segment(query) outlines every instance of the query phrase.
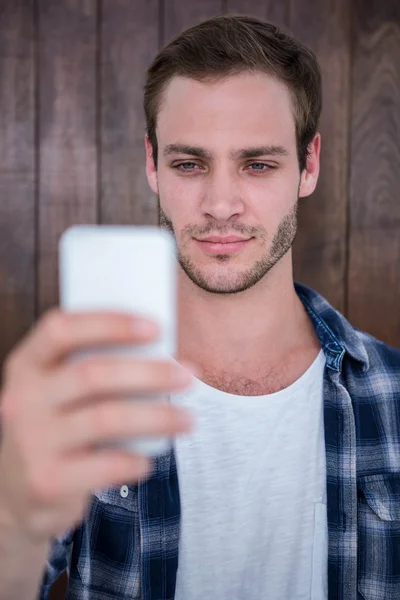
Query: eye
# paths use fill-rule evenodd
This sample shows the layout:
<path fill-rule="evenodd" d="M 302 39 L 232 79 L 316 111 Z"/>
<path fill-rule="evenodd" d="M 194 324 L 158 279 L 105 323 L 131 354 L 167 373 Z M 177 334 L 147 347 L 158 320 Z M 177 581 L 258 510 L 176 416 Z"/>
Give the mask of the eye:
<path fill-rule="evenodd" d="M 200 166 L 196 163 L 190 161 L 186 161 L 173 166 L 175 167 L 172 167 L 176 169 L 179 171 L 185 172 L 189 172 L 195 170 L 195 168 Z"/>
<path fill-rule="evenodd" d="M 260 162 L 255 162 L 248 165 L 248 168 L 249 166 L 251 171 L 260 172 L 264 172 L 275 169 L 277 167 Z"/>

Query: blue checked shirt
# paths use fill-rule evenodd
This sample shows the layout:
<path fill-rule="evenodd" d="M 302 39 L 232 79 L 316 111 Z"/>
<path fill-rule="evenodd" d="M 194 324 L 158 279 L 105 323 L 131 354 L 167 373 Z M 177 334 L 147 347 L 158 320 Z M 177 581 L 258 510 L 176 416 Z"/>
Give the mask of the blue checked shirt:
<path fill-rule="evenodd" d="M 324 377 L 324 417 L 327 473 L 328 557 L 328 600 L 400 600 L 400 350 L 392 348 L 353 327 L 316 292 L 297 283 L 296 290 L 309 314 L 326 357 Z M 47 599 L 51 585 L 66 568 L 68 551 L 72 548 L 68 600 L 170 600 L 174 598 L 177 571 L 180 516 L 179 485 L 173 451 L 154 460 L 154 472 L 148 480 L 138 485 L 129 485 L 122 495 L 119 487 L 95 492 L 84 521 L 78 528 L 54 540 L 40 595 L 41 600 Z"/>

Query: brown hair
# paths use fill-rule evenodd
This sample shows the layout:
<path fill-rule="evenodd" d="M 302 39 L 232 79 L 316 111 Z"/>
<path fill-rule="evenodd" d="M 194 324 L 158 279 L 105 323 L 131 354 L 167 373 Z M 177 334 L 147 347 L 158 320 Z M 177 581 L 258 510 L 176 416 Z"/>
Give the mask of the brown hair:
<path fill-rule="evenodd" d="M 248 16 L 217 16 L 188 29 L 176 37 L 161 50 L 147 70 L 144 92 L 144 104 L 147 134 L 152 145 L 154 161 L 157 165 L 158 150 L 156 132 L 157 116 L 161 103 L 163 90 L 174 76 L 182 76 L 198 80 L 212 80 L 246 71 L 262 71 L 287 85 L 292 97 L 296 130 L 297 148 L 300 170 L 305 170 L 308 153 L 308 147 L 316 134 L 322 106 L 321 75 L 315 55 L 305 46 L 273 25 Z"/>

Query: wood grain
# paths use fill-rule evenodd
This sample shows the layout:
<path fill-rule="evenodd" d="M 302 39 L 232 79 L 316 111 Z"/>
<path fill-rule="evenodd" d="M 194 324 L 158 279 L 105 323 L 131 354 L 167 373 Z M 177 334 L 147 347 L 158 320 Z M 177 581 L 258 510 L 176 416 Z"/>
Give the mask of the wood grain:
<path fill-rule="evenodd" d="M 95 223 L 97 219 L 96 144 L 96 0 L 39 0 L 39 129 L 40 151 L 39 186 L 39 245 L 38 268 L 38 302 L 39 313 L 58 302 L 57 261 L 59 236 L 69 225 L 81 223 Z"/>
<path fill-rule="evenodd" d="M 284 27 L 288 25 L 287 20 L 287 5 L 290 0 L 282 0 L 278 2 L 275 0 L 226 0 L 225 9 L 228 14 L 239 14 L 251 16 L 270 22 L 280 27 Z"/>
<path fill-rule="evenodd" d="M 349 130 L 350 109 L 349 105 L 350 71 L 350 20 L 348 0 L 337 0 L 333 2 L 314 0 L 299 2 L 292 0 L 290 8 L 290 20 L 289 27 L 293 34 L 312 49 L 316 54 L 322 70 L 323 88 L 323 108 L 320 126 L 322 137 L 321 171 L 317 189 L 311 197 L 300 199 L 299 229 L 294 248 L 294 278 L 313 287 L 322 294 L 339 310 L 345 310 L 346 284 L 348 190 Z"/>
<path fill-rule="evenodd" d="M 395 346 L 400 346 L 400 197 L 400 2 L 357 0 L 354 4 L 354 59 L 352 93 L 353 97 L 351 158 L 351 176 L 349 290 L 349 317 L 359 327 Z"/>
<path fill-rule="evenodd" d="M 133 3 L 125 0 L 103 0 L 101 38 L 101 111 L 100 164 L 101 199 L 100 222 L 111 224 L 157 224 L 158 214 L 156 197 L 149 188 L 145 173 L 145 151 L 144 147 L 145 121 L 143 106 L 143 88 L 145 71 L 158 51 L 159 45 L 159 0 L 139 0 Z"/>
<path fill-rule="evenodd" d="M 0 12 L 0 291 L 1 313 L 0 358 L 1 363 L 10 349 L 27 330 L 34 318 L 35 302 L 35 148 L 34 128 L 35 118 L 34 83 L 34 21 L 33 2 L 21 0 L 2 0 Z"/>
<path fill-rule="evenodd" d="M 164 8 L 163 13 L 164 18 L 161 29 L 162 31 L 162 43 L 167 43 L 172 38 L 187 28 L 209 18 L 222 14 L 224 4 L 224 0 L 202 0 L 201 2 L 194 0 L 164 0 L 163 3 Z"/>

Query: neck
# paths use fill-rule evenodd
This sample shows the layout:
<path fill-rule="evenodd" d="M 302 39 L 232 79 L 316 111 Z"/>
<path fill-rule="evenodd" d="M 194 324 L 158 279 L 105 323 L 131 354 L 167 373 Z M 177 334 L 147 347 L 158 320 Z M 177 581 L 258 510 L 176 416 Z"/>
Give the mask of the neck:
<path fill-rule="evenodd" d="M 290 251 L 264 278 L 251 288 L 243 292 L 231 295 L 221 294 L 212 294 L 197 287 L 180 268 L 178 292 L 179 316 L 178 355 L 180 360 L 188 360 L 198 365 L 204 370 L 222 371 L 227 368 L 235 372 L 244 372 L 257 367 L 261 363 L 272 368 L 285 357 L 298 354 L 304 348 L 319 346 L 315 332 L 304 308 L 294 289 L 291 255 Z"/>

